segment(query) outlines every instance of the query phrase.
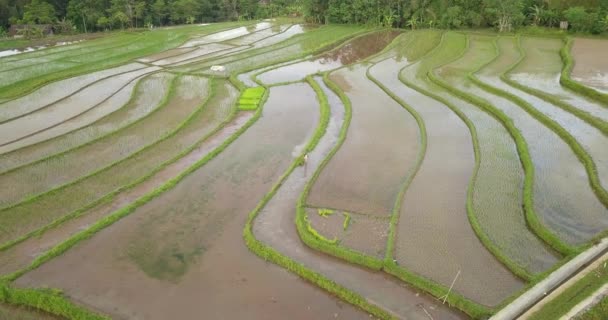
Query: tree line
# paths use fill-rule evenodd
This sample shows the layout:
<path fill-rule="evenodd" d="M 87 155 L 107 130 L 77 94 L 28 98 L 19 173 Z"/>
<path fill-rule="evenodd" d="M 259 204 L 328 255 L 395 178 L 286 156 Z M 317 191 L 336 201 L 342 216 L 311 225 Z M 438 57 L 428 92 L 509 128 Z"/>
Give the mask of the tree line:
<path fill-rule="evenodd" d="M 190 23 L 197 23 L 252 19 L 291 15 L 302 11 L 298 0 L 158 0 L 0 0 L 0 27 L 8 27 L 13 24 L 68 24 L 82 32 L 86 32 L 120 28 L 137 28 L 152 25 L 159 26 Z"/>
<path fill-rule="evenodd" d="M 314 22 L 323 23 L 367 24 L 403 28 L 442 28 L 447 29 L 495 27 L 501 31 L 509 31 L 520 26 L 529 25 L 552 27 L 557 27 L 561 21 L 568 21 L 571 29 L 581 32 L 600 33 L 605 32 L 608 28 L 608 0 L 304 0 L 304 14 Z"/>
<path fill-rule="evenodd" d="M 160 26 L 176 24 L 255 19 L 291 15 L 303 15 L 309 22 L 322 23 L 361 24 L 402 28 L 442 28 L 446 29 L 494 27 L 500 31 L 509 31 L 522 26 L 558 27 L 561 21 L 568 21 L 571 30 L 598 34 L 608 30 L 608 0 L 0 0 L 0 28 L 15 24 L 56 24 L 59 30 L 87 32 L 121 28 L 143 27 L 151 25 Z"/>

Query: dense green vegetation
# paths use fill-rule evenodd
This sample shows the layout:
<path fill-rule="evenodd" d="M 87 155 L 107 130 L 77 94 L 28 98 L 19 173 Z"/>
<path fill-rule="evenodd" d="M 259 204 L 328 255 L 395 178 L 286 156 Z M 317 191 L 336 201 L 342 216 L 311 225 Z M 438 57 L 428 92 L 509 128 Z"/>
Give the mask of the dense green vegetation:
<path fill-rule="evenodd" d="M 599 34 L 608 30 L 608 0 L 517 0 L 513 1 L 491 0 L 437 0 L 417 1 L 395 0 L 277 0 L 266 1 L 250 0 L 37 0 L 0 0 L 0 28 L 7 28 L 12 24 L 54 24 L 56 32 L 70 33 L 77 29 L 82 32 L 144 26 L 254 19 L 288 15 L 304 15 L 309 21 L 317 23 L 344 23 L 406 28 L 467 28 L 494 27 L 502 31 L 509 31 L 522 26 L 536 26 L 557 27 L 561 21 L 569 21 L 571 31 Z M 41 35 L 30 30 L 28 35 Z"/>

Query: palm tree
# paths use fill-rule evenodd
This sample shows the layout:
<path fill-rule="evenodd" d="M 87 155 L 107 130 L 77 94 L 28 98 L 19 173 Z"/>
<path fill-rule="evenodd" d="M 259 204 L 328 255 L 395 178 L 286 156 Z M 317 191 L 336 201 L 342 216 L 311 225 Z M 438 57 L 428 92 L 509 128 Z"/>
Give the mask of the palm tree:
<path fill-rule="evenodd" d="M 412 30 L 415 30 L 418 22 L 418 18 L 416 16 L 412 16 L 407 22 L 407 26 L 411 27 Z"/>
<path fill-rule="evenodd" d="M 533 5 L 535 6 L 530 7 L 531 12 L 530 16 L 532 17 L 533 21 L 533 25 L 539 25 L 541 21 L 541 19 L 543 15 L 543 9 L 537 5 Z"/>

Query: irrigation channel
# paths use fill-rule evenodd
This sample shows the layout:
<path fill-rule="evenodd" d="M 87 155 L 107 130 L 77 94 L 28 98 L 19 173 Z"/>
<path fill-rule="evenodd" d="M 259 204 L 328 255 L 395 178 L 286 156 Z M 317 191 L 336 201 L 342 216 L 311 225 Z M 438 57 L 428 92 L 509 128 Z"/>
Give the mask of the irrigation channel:
<path fill-rule="evenodd" d="M 412 31 L 341 25 L 312 25 L 285 18 L 255 22 L 246 21 L 121 33 L 0 57 L 0 317 L 27 319 L 196 319 L 200 318 L 311 319 L 485 319 L 520 305 L 531 306 L 542 297 L 534 294 L 550 282 L 552 295 L 525 314 L 531 319 L 563 315 L 586 297 L 568 298 L 590 275 L 571 276 L 608 231 L 608 81 L 608 65 L 602 55 L 608 40 L 498 35 L 492 32 Z M 596 263 L 597 280 L 580 291 L 589 296 L 608 282 Z"/>

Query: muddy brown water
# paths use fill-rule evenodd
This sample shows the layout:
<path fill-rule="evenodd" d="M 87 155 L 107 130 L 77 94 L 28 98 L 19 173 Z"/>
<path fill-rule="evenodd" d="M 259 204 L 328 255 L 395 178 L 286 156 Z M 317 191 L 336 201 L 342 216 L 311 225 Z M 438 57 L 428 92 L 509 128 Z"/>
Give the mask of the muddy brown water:
<path fill-rule="evenodd" d="M 470 226 L 466 210 L 467 190 L 475 164 L 474 154 L 470 131 L 463 121 L 448 107 L 400 83 L 397 68 L 391 67 L 391 63 L 389 59 L 385 64 L 380 63 L 370 70 L 371 74 L 384 84 L 419 113 L 425 122 L 427 133 L 427 149 L 423 163 L 407 190 L 402 205 L 396 231 L 395 248 L 394 254 L 398 264 L 406 269 L 449 287 L 460 269 L 462 273 L 454 286 L 455 291 L 482 305 L 494 306 L 523 287 L 523 283 L 512 274 L 483 246 Z M 444 90 L 414 76 L 421 63 L 415 63 L 402 70 L 402 74 L 417 85 L 437 93 Z M 461 101 L 448 96 L 450 102 L 459 105 Z"/>
<path fill-rule="evenodd" d="M 194 150 L 177 161 L 172 163 L 141 183 L 128 190 L 126 190 L 115 196 L 107 202 L 98 205 L 86 211 L 80 216 L 48 231 L 40 236 L 30 238 L 5 251 L 0 251 L 0 275 L 10 274 L 27 267 L 37 257 L 79 232 L 89 227 L 99 220 L 132 203 L 139 198 L 161 186 L 167 181 L 182 172 L 219 146 L 242 127 L 253 116 L 253 112 L 241 112 L 229 123 L 218 132 L 202 143 Z"/>
<path fill-rule="evenodd" d="M 576 38 L 572 48 L 572 53 L 574 60 L 574 67 L 571 75 L 573 79 L 602 92 L 608 93 L 608 59 L 606 59 L 606 52 L 608 52 L 608 40 Z"/>
<path fill-rule="evenodd" d="M 42 193 L 50 189 L 80 178 L 125 158 L 145 147 L 155 143 L 164 136 L 177 129 L 188 117 L 199 109 L 207 96 L 208 79 L 190 76 L 178 79 L 174 93 L 165 106 L 143 121 L 122 131 L 79 149 L 17 170 L 0 176 L 1 184 L 13 185 L 11 189 L 3 193 L 0 202 L 3 207 L 17 202 L 28 196 Z"/>
<path fill-rule="evenodd" d="M 24 139 L 19 143 L 11 144 L 0 148 L 0 173 L 13 168 L 23 166 L 45 157 L 65 151 L 81 145 L 123 128 L 140 120 L 151 113 L 160 103 L 164 96 L 168 93 L 170 81 L 175 77 L 169 73 L 158 73 L 143 78 L 134 95 L 134 99 L 117 111 L 90 125 L 64 135 L 42 142 L 36 140 Z M 12 148 L 19 148 L 17 151 Z"/>
<path fill-rule="evenodd" d="M 149 67 L 126 73 L 99 81 L 79 92 L 53 104 L 53 105 L 38 111 L 0 125 L 0 145 L 11 143 L 57 125 L 81 114 L 101 103 L 130 82 L 148 73 L 159 70 L 159 67 Z"/>
<path fill-rule="evenodd" d="M 307 75 L 330 70 L 356 63 L 379 52 L 383 49 L 396 37 L 402 33 L 399 31 L 389 30 L 391 31 L 381 31 L 372 33 L 353 39 L 337 49 L 326 53 L 312 60 L 300 62 L 273 70 L 267 72 L 259 75 L 258 79 L 264 83 L 271 84 L 300 80 Z"/>
<path fill-rule="evenodd" d="M 329 296 L 318 289 L 275 265 L 265 262 L 247 250 L 242 238 L 242 229 L 248 214 L 294 158 L 293 151 L 310 137 L 318 119 L 318 108 L 313 91 L 305 84 L 273 88 L 261 118 L 235 142 L 205 166 L 195 171 L 171 190 L 140 208 L 116 224 L 100 232 L 90 239 L 18 280 L 16 284 L 26 286 L 45 286 L 61 288 L 70 298 L 104 311 L 115 318 L 144 319 L 199 319 L 202 312 L 209 318 L 245 318 L 284 319 L 286 313 L 297 319 L 368 318 L 366 314 Z M 294 102 L 288 105 L 283 102 L 287 99 Z M 169 280 L 164 276 L 176 275 Z"/>
<path fill-rule="evenodd" d="M 331 78 L 337 81 L 352 103 L 352 119 L 345 142 L 323 171 L 314 185 L 307 203 L 316 207 L 334 208 L 379 216 L 386 216 L 390 214 L 396 197 L 410 170 L 414 166 L 420 146 L 419 130 L 414 118 L 373 83 L 365 75 L 367 67 L 358 65 L 350 69 L 342 69 L 332 74 Z"/>
<path fill-rule="evenodd" d="M 326 255 L 311 249 L 301 242 L 294 223 L 296 202 L 299 195 L 303 190 L 304 185 L 336 143 L 343 120 L 344 108 L 339 98 L 332 92 L 317 78 L 318 82 L 328 97 L 331 110 L 331 118 L 327 132 L 320 141 L 318 146 L 309 155 L 307 167 L 296 168 L 283 184 L 276 194 L 261 211 L 254 221 L 254 234 L 256 238 L 306 267 L 329 278 L 333 281 L 360 295 L 371 303 L 377 305 L 397 317 L 402 319 L 425 320 L 429 319 L 425 311 L 432 315 L 436 319 L 466 319 L 467 317 L 456 310 L 440 304 L 437 300 L 408 286 L 395 278 L 380 272 L 374 272 Z M 338 232 L 342 227 L 342 218 L 341 213 L 337 213 L 327 218 L 340 226 L 331 228 Z M 312 215 L 318 215 L 315 209 L 309 209 Z"/>
<path fill-rule="evenodd" d="M 584 168 L 569 146 L 553 132 L 533 118 L 518 106 L 503 99 L 496 99 L 495 105 L 505 112 L 514 122 L 526 139 L 535 168 L 535 182 L 534 189 L 535 209 L 543 223 L 565 241 L 574 245 L 583 244 L 595 235 L 608 227 L 608 222 L 606 218 L 608 210 L 599 202 L 589 185 L 588 177 Z M 529 101 L 537 101 L 532 97 L 508 85 L 500 80 L 499 75 L 509 63 L 504 62 L 510 60 L 512 65 L 519 57 L 514 38 L 501 37 L 498 43 L 500 48 L 501 58 L 499 64 L 492 63 L 482 69 L 480 73 L 480 79 L 498 88 L 512 93 Z"/>
<path fill-rule="evenodd" d="M 545 271 L 556 263 L 559 258 L 528 228 L 523 207 L 523 189 L 524 173 L 514 140 L 504 126 L 492 116 L 473 105 L 460 100 L 456 105 L 473 123 L 477 132 L 480 157 L 480 163 L 473 192 L 473 209 L 480 227 L 493 244 L 509 259 L 530 272 L 538 274 Z M 469 48 L 461 58 L 435 71 L 442 78 L 456 88 L 482 98 L 488 101 L 494 101 L 495 97 L 472 84 L 466 77 L 468 73 L 478 69 L 496 57 L 494 42 L 495 38 L 486 36 L 469 36 Z M 447 92 L 438 92 L 446 98 L 450 97 Z"/>
<path fill-rule="evenodd" d="M 4 122 L 42 108 L 56 102 L 61 99 L 73 94 L 87 86 L 92 84 L 98 81 L 109 77 L 143 68 L 145 67 L 143 64 L 132 63 L 119 67 L 105 70 L 54 82 L 44 86 L 25 96 L 12 100 L 0 104 L 0 122 Z"/>

